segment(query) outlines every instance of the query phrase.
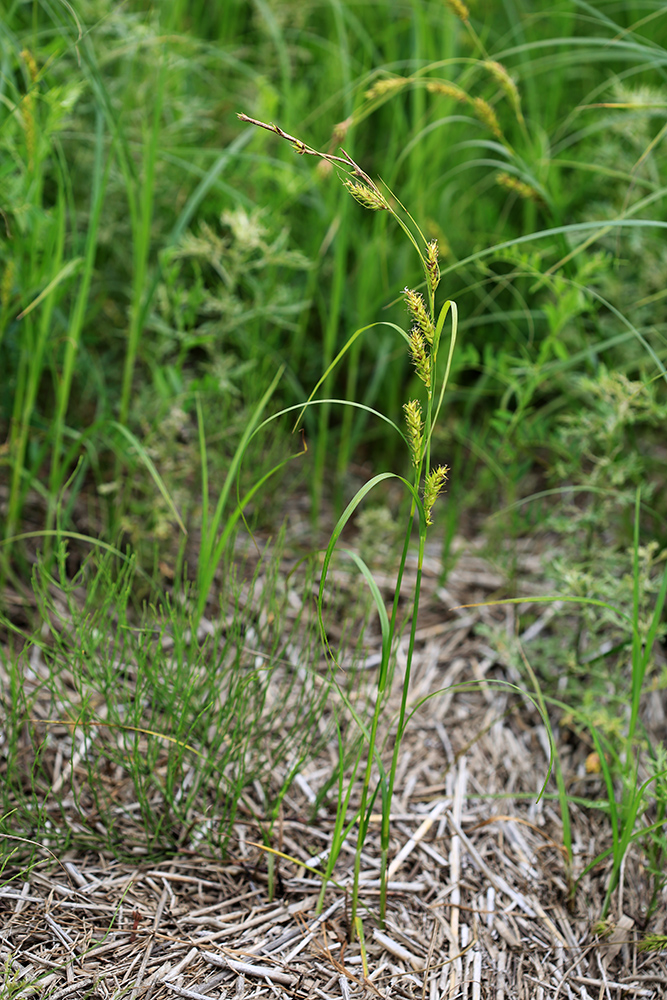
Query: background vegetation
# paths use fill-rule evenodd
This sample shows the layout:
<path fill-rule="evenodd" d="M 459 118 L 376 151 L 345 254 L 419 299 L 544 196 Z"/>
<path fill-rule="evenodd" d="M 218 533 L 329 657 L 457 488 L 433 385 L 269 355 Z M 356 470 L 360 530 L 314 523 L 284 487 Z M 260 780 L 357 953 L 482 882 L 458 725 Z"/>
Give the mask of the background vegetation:
<path fill-rule="evenodd" d="M 302 402 L 352 331 L 382 318 L 406 325 L 401 290 L 422 280 L 409 246 L 383 213 L 366 213 L 345 193 L 333 171 L 235 118 L 238 111 L 279 125 L 320 150 L 346 149 L 370 175 L 384 180 L 440 248 L 441 292 L 458 303 L 461 330 L 434 457 L 451 466 L 448 499 L 436 512 L 447 570 L 453 535 L 486 532 L 489 549 L 512 577 L 514 553 L 506 538 L 530 536 L 538 553 L 547 537 L 560 556 L 550 567 L 553 592 L 602 601 L 616 610 L 567 606 L 566 630 L 545 633 L 535 669 L 546 689 L 584 714 L 593 710 L 604 737 L 622 739 L 632 640 L 621 614 L 628 613 L 641 637 L 655 619 L 666 535 L 665 380 L 667 17 L 662 2 L 552 0 L 463 3 L 267 0 L 161 4 L 16 1 L 8 3 L 0 29 L 0 392 L 4 701 L 7 711 L 5 809 L 25 808 L 24 823 L 14 813 L 9 828 L 30 833 L 40 798 L 39 765 L 23 768 L 19 741 L 31 709 L 20 695 L 27 662 L 18 651 L 38 650 L 48 666 L 55 713 L 95 718 L 91 696 L 108 682 L 88 674 L 62 694 L 59 669 L 79 650 L 100 642 L 104 619 L 127 624 L 133 664 L 148 664 L 153 655 L 135 628 L 147 601 L 169 634 L 178 636 L 232 597 L 222 584 L 233 553 L 237 470 L 242 497 L 302 445 L 290 437 L 289 416 L 247 442 L 251 431 L 269 412 Z M 309 496 L 311 523 L 329 529 L 321 510 L 346 498 L 360 475 L 409 465 L 381 424 L 360 411 L 324 404 L 305 415 L 306 454 L 279 471 L 282 498 Z M 402 345 L 387 327 L 375 326 L 360 338 L 320 394 L 357 400 L 398 420 L 416 379 Z M 183 654 L 142 673 L 156 717 L 119 710 L 114 723 L 159 730 L 186 689 L 193 705 L 175 739 L 231 726 L 220 703 L 212 716 L 205 667 Z M 244 504 L 257 529 L 277 529 L 291 500 L 279 504 L 270 482 Z M 161 787 L 172 805 L 180 748 Z M 157 698 L 155 684 L 177 665 L 179 681 Z M 273 616 L 286 606 L 284 592 L 267 587 Z M 649 664 L 644 681 L 660 691 L 667 677 Z M 147 818 L 150 843 L 172 843 Z M 44 747 L 46 729 L 35 726 L 31 739 Z M 264 705 L 263 678 L 251 695 Z"/>

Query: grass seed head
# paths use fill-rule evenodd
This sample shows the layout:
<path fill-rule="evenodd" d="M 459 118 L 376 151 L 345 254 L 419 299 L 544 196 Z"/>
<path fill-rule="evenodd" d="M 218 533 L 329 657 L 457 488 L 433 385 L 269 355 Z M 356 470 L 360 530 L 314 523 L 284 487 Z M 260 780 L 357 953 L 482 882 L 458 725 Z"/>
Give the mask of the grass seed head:
<path fill-rule="evenodd" d="M 431 293 L 434 295 L 440 280 L 439 255 L 438 239 L 432 239 L 427 244 L 426 250 L 427 250 L 426 266 L 428 271 Z"/>
<path fill-rule="evenodd" d="M 446 0 L 447 5 L 449 8 L 459 19 L 465 23 L 469 22 L 470 13 L 468 7 L 460 0 Z"/>
<path fill-rule="evenodd" d="M 373 86 L 366 91 L 364 96 L 368 101 L 402 89 L 411 82 L 411 78 L 397 77 L 378 80 Z"/>
<path fill-rule="evenodd" d="M 498 138 L 502 140 L 503 136 L 495 111 L 489 103 L 481 97 L 476 97 L 472 102 L 475 113 L 479 120 Z"/>
<path fill-rule="evenodd" d="M 523 199 L 537 202 L 542 201 L 539 193 L 531 186 L 518 178 L 503 171 L 496 176 L 496 183 L 505 188 L 516 193 Z"/>
<path fill-rule="evenodd" d="M 434 332 L 434 327 L 432 319 L 426 308 L 422 295 L 419 293 L 406 287 L 404 290 L 404 295 L 408 310 L 413 319 L 422 332 L 430 346 L 433 342 Z"/>
<path fill-rule="evenodd" d="M 447 81 L 431 80 L 426 83 L 426 88 L 428 92 L 446 97 L 449 97 L 461 103 L 466 103 L 469 99 L 468 95 L 463 89 L 456 85 Z"/>
<path fill-rule="evenodd" d="M 421 461 L 422 456 L 423 436 L 423 424 L 422 413 L 420 403 L 416 400 L 411 400 L 403 405 L 408 434 L 408 438 L 412 456 L 413 466 L 418 467 Z"/>
<path fill-rule="evenodd" d="M 20 54 L 26 64 L 33 84 L 37 79 L 39 71 L 36 61 L 32 53 L 27 48 L 22 50 Z"/>
<path fill-rule="evenodd" d="M 432 524 L 432 510 L 436 500 L 443 490 L 446 482 L 449 470 L 447 466 L 441 465 L 427 473 L 424 492 L 424 507 L 427 524 Z"/>
<path fill-rule="evenodd" d="M 389 205 L 383 194 L 378 190 L 356 181 L 346 178 L 343 183 L 352 195 L 360 204 L 369 209 L 376 211 L 389 209 Z"/>
<path fill-rule="evenodd" d="M 419 326 L 416 325 L 412 327 L 410 334 L 410 343 L 409 348 L 416 372 L 429 391 L 431 387 L 431 360 L 429 355 L 425 338 Z"/>
<path fill-rule="evenodd" d="M 520 96 L 515 82 L 506 69 L 501 63 L 491 60 L 486 60 L 484 65 L 506 95 L 512 106 L 518 118 L 522 119 L 522 115 L 520 105 Z"/>

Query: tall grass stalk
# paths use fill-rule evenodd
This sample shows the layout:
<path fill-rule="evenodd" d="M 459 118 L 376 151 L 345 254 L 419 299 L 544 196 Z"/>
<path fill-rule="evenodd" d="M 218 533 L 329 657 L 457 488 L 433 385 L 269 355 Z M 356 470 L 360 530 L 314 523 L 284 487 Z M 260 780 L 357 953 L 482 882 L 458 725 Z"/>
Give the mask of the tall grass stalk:
<path fill-rule="evenodd" d="M 62 485 L 61 454 L 65 424 L 80 341 L 83 329 L 90 287 L 94 268 L 100 218 L 111 161 L 110 155 L 104 160 L 105 139 L 104 118 L 99 109 L 96 115 L 95 150 L 89 224 L 86 239 L 81 278 L 69 325 L 62 370 L 57 380 L 56 407 L 54 422 L 51 467 L 49 479 L 49 495 L 50 501 L 46 528 L 51 529 L 54 525 L 57 498 Z"/>
<path fill-rule="evenodd" d="M 146 292 L 155 189 L 155 167 L 161 123 L 162 102 L 166 69 L 163 55 L 157 72 L 152 119 L 145 131 L 143 149 L 142 172 L 139 178 L 130 177 L 126 170 L 126 183 L 133 238 L 133 270 L 132 299 L 130 307 L 130 320 L 123 372 L 119 410 L 119 423 L 126 424 L 128 416 L 134 369 L 147 306 Z"/>
<path fill-rule="evenodd" d="M 379 790 L 382 804 L 380 920 L 385 921 L 386 905 L 390 811 L 402 739 L 405 730 L 427 528 L 432 522 L 432 509 L 446 482 L 448 469 L 445 465 L 431 466 L 432 437 L 446 390 L 457 334 L 457 307 L 450 299 L 436 313 L 436 292 L 440 278 L 438 245 L 436 240 L 428 241 L 413 218 L 389 190 L 385 193 L 343 149 L 341 156 L 319 152 L 273 124 L 267 124 L 240 113 L 240 119 L 273 132 L 291 143 L 298 153 L 317 156 L 339 169 L 348 192 L 364 207 L 374 211 L 387 211 L 399 225 L 418 254 L 427 295 L 426 301 L 415 289 L 404 289 L 404 299 L 413 324 L 409 333 L 400 330 L 425 394 L 425 414 L 418 399 L 410 399 L 403 407 L 413 473 L 412 483 L 398 476 L 410 492 L 410 504 L 390 620 L 378 588 L 368 567 L 356 553 L 349 553 L 368 584 L 380 617 L 382 633 L 382 657 L 378 675 L 375 705 L 369 727 L 362 730 L 367 741 L 366 760 L 362 781 L 360 802 L 356 816 L 359 824 L 354 866 L 351 917 L 351 932 L 360 934 L 358 913 L 361 857 L 373 805 Z M 403 578 L 417 512 L 419 523 L 417 571 L 412 602 L 410 634 L 394 748 L 388 773 L 384 770 L 377 748 L 380 721 L 392 688 L 392 656 L 399 633 L 398 614 Z M 375 477 L 358 490 L 337 522 L 325 553 L 318 598 L 318 611 L 324 644 L 335 666 L 337 661 L 328 641 L 323 616 L 323 605 L 328 569 L 343 529 L 362 501 L 378 484 L 393 475 L 386 473 Z M 445 322 L 451 311 L 452 329 L 447 360 L 443 370 L 438 364 L 440 343 Z M 336 824 L 336 847 L 341 847 L 349 794 L 339 797 L 341 807 Z M 328 364 L 318 386 L 325 382 L 341 354 Z M 380 781 L 372 791 L 373 770 L 377 764 Z M 327 865 L 329 871 L 336 859 L 333 848 Z M 349 339 L 343 352 L 356 340 L 356 334 Z"/>

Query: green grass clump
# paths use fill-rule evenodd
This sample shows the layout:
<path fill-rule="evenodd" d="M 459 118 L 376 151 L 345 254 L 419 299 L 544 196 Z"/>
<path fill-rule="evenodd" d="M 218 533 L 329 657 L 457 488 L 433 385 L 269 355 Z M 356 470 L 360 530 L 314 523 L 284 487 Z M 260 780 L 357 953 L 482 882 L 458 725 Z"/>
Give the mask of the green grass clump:
<path fill-rule="evenodd" d="M 305 604 L 287 620 L 287 594 L 277 570 L 280 548 L 245 576 L 230 574 L 226 592 L 227 616 L 215 625 L 190 613 L 187 600 L 164 600 L 141 611 L 132 605 L 136 563 L 131 557 L 120 564 L 114 555 L 90 556 L 73 576 L 68 570 L 65 540 L 56 546 L 54 575 L 43 566 L 35 571 L 34 590 L 43 627 L 28 639 L 21 654 L 3 655 L 4 774 L 1 810 L 7 830 L 28 838 L 41 829 L 40 843 L 53 849 L 94 847 L 101 841 L 121 857 L 137 853 L 158 856 L 186 847 L 224 853 L 232 825 L 239 813 L 269 830 L 294 773 L 321 743 L 329 684 L 310 669 L 317 640 L 317 623 Z"/>

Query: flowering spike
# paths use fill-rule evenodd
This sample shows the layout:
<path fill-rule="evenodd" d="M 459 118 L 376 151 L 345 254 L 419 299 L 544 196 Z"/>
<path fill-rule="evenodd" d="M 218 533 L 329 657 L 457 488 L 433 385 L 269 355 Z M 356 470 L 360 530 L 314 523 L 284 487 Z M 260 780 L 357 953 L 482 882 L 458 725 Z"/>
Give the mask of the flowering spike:
<path fill-rule="evenodd" d="M 433 322 L 426 308 L 422 295 L 419 293 L 406 287 L 404 290 L 404 295 L 408 310 L 430 345 L 433 343 L 434 331 L 434 327 Z"/>
<path fill-rule="evenodd" d="M 486 60 L 484 65 L 506 95 L 512 106 L 519 120 L 523 122 L 523 117 L 520 104 L 520 97 L 516 83 L 502 64 L 491 60 Z"/>
<path fill-rule="evenodd" d="M 436 500 L 444 488 L 449 470 L 447 466 L 441 465 L 431 471 L 426 475 L 424 494 L 424 507 L 427 525 L 432 524 L 432 510 Z"/>
<path fill-rule="evenodd" d="M 538 192 L 531 186 L 518 178 L 511 175 L 506 172 L 500 172 L 496 177 L 496 183 L 505 188 L 516 193 L 522 198 L 526 200 L 531 200 L 536 202 L 540 202 L 541 198 Z"/>
<path fill-rule="evenodd" d="M 426 88 L 428 92 L 451 98 L 461 103 L 466 103 L 469 99 L 467 93 L 460 87 L 448 81 L 436 80 L 429 80 L 426 84 Z"/>
<path fill-rule="evenodd" d="M 480 97 L 476 97 L 472 102 L 475 113 L 478 118 L 497 138 L 502 139 L 503 135 L 495 111 L 487 101 Z"/>
<path fill-rule="evenodd" d="M 431 387 L 431 360 L 427 350 L 426 340 L 421 330 L 418 326 L 413 326 L 410 333 L 410 340 L 409 349 L 414 365 L 416 372 L 429 391 Z"/>
<path fill-rule="evenodd" d="M 411 78 L 399 77 L 392 77 L 379 80 L 368 90 L 363 94 L 368 101 L 402 89 L 411 82 Z"/>
<path fill-rule="evenodd" d="M 468 8 L 462 0 L 446 0 L 448 6 L 453 13 L 465 23 L 469 21 L 470 13 Z"/>
<path fill-rule="evenodd" d="M 372 188 L 365 184 L 349 179 L 344 180 L 344 184 L 353 197 L 363 206 L 374 211 L 389 209 L 389 205 L 383 194 L 376 188 Z"/>
<path fill-rule="evenodd" d="M 403 405 L 404 410 L 409 442 L 412 456 L 413 465 L 418 468 L 422 457 L 423 435 L 423 423 L 421 407 L 417 400 L 411 400 Z"/>
<path fill-rule="evenodd" d="M 430 288 L 433 296 L 440 280 L 439 255 L 439 251 L 437 238 L 427 242 L 427 253 L 426 266 L 428 271 Z"/>

